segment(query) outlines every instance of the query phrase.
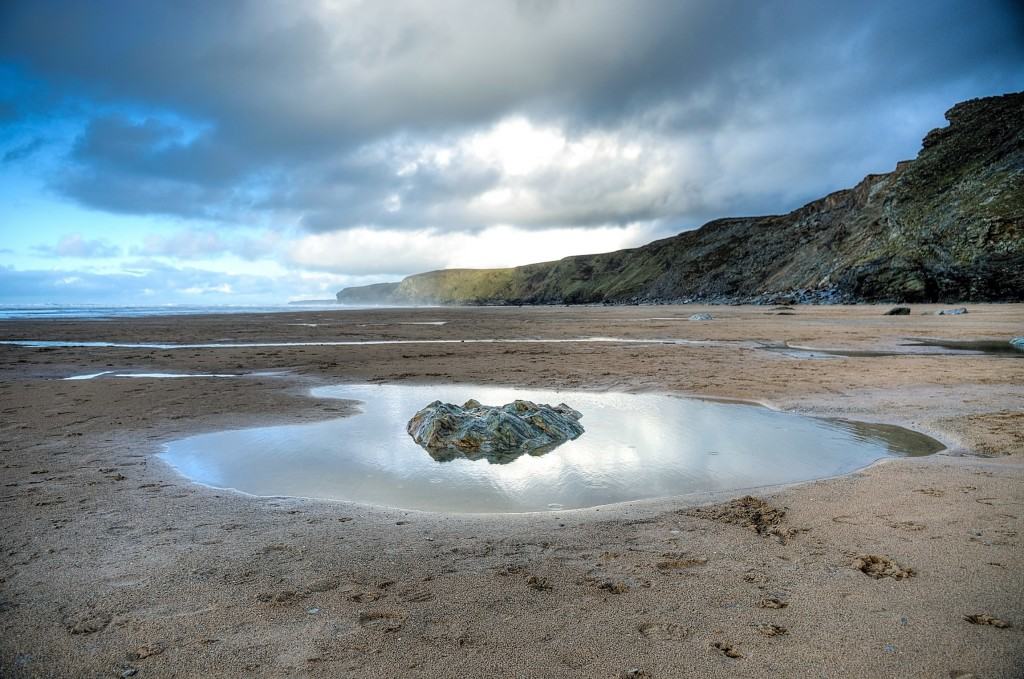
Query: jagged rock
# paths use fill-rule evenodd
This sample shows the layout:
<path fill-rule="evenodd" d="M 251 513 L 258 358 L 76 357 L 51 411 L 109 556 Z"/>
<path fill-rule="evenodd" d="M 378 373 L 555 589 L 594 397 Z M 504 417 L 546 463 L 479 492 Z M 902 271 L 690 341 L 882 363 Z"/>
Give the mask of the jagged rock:
<path fill-rule="evenodd" d="M 688 320 L 693 321 L 706 321 L 713 320 L 713 316 L 708 313 L 697 313 L 690 316 Z"/>
<path fill-rule="evenodd" d="M 911 312 L 911 308 L 902 306 L 898 306 L 890 309 L 886 311 L 884 315 L 890 316 L 905 315 L 909 315 Z"/>
<path fill-rule="evenodd" d="M 960 315 L 967 314 L 968 310 L 966 308 L 960 307 L 962 308 L 945 309 L 937 311 L 936 315 L 942 316 L 951 315 Z"/>
<path fill-rule="evenodd" d="M 485 458 L 492 462 L 507 463 L 526 453 L 537 455 L 548 452 L 561 443 L 578 437 L 585 431 L 579 422 L 582 414 L 563 403 L 553 407 L 549 405 L 520 400 L 501 406 L 486 406 L 471 398 L 461 406 L 435 401 L 422 409 L 408 422 L 407 430 L 411 437 L 439 462 L 462 457 L 473 459 Z"/>

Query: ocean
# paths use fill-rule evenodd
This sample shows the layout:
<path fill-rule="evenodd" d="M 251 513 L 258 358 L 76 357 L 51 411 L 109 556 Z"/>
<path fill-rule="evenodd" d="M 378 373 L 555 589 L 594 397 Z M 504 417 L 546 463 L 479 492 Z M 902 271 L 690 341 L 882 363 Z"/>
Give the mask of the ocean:
<path fill-rule="evenodd" d="M 136 306 L 72 305 L 0 305 L 0 320 L 13 319 L 95 319 L 158 316 L 213 314 L 295 312 L 313 309 L 336 310 L 367 308 L 328 303 L 313 304 L 290 304 L 259 306 L 233 305 L 182 305 Z"/>

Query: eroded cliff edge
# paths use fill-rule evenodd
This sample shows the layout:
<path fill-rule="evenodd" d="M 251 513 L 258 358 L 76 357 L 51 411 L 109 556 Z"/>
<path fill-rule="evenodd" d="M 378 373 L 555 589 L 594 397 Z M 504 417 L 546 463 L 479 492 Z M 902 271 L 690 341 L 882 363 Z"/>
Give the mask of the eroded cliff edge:
<path fill-rule="evenodd" d="M 1024 301 L 1024 92 L 960 102 L 945 114 L 950 125 L 929 132 L 916 159 L 899 163 L 891 173 L 867 176 L 855 187 L 830 194 L 785 215 L 713 220 L 700 228 L 632 249 L 503 269 L 450 269 L 411 275 L 400 282 L 348 288 L 337 293 L 338 302 L 364 304 L 522 304 L 680 302 L 767 302 L 786 301 L 831 303 L 869 301 L 915 302 Z"/>

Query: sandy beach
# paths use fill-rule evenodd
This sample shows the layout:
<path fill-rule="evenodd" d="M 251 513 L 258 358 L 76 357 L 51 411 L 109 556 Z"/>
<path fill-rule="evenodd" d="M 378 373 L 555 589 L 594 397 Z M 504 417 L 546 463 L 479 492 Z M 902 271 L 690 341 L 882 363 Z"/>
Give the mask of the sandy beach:
<path fill-rule="evenodd" d="M 3 321 L 0 339 L 147 344 L 362 342 L 383 343 L 212 348 L 0 347 L 0 546 L 0 675 L 7 677 L 139 676 L 568 677 L 1016 677 L 1024 666 L 1024 553 L 1020 535 L 1024 513 L 1024 358 L 907 346 L 908 339 L 1004 340 L 1024 334 L 1024 304 L 969 305 L 966 316 L 935 316 L 938 306 L 919 305 L 908 316 L 884 316 L 885 306 L 771 308 L 670 306 L 334 310 L 109 320 Z M 786 411 L 902 425 L 942 440 L 947 450 L 928 457 L 885 460 L 847 476 L 787 486 L 641 501 L 579 510 L 509 515 L 445 515 L 295 498 L 259 498 L 193 484 L 155 457 L 167 442 L 198 432 L 344 417 L 355 404 L 310 398 L 310 388 L 339 383 L 486 384 L 555 389 L 670 393 L 750 401 Z M 235 379 L 61 378 L 109 371 L 238 374 Z M 821 356 L 807 349 L 846 349 L 895 355 Z M 564 340 L 599 337 L 602 342 L 464 342 L 460 340 Z M 700 310 L 713 314 L 713 321 L 686 320 Z"/>

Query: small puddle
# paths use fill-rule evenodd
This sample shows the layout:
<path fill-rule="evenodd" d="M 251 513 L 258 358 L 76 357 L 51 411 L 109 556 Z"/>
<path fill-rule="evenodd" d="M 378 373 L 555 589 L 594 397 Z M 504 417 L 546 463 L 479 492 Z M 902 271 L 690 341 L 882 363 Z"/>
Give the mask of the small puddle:
<path fill-rule="evenodd" d="M 1007 340 L 951 340 L 928 338 L 913 338 L 913 340 L 903 346 L 916 346 L 940 348 L 952 351 L 977 354 L 1024 357 L 1024 348 L 1014 344 Z"/>
<path fill-rule="evenodd" d="M 768 352 L 781 354 L 792 358 L 803 359 L 859 358 L 898 356 L 909 355 L 905 352 L 870 350 L 856 350 L 821 348 L 801 346 L 785 343 L 780 345 L 763 345 L 759 347 Z"/>
<path fill-rule="evenodd" d="M 390 326 L 397 325 L 411 325 L 434 326 L 441 326 L 446 325 L 449 321 L 398 321 L 394 322 L 382 322 L 362 323 L 358 324 L 358 327 Z"/>
<path fill-rule="evenodd" d="M 633 500 L 788 483 L 849 473 L 883 457 L 932 454 L 944 446 L 928 436 L 899 427 L 802 416 L 752 405 L 708 401 L 669 395 L 550 391 L 462 385 L 342 385 L 314 389 L 313 396 L 361 401 L 359 415 L 316 423 L 254 428 L 198 435 L 169 443 L 160 457 L 182 474 L 199 483 L 261 496 L 289 496 L 348 501 L 405 509 L 460 513 L 526 512 L 581 508 Z M 406 434 L 406 423 L 420 408 L 436 399 L 459 404 L 471 398 L 496 406 L 519 398 L 554 404 L 564 402 L 583 413 L 584 435 L 540 456 L 523 455 L 504 465 L 484 459 L 436 461 Z"/>
<path fill-rule="evenodd" d="M 156 379 L 169 378 L 222 378 L 239 377 L 242 375 L 236 374 L 192 374 L 170 373 L 116 373 L 108 371 L 98 373 L 72 376 L 61 379 L 68 380 L 88 380 L 98 378 L 105 375 L 110 375 L 117 378 L 152 378 Z"/>
<path fill-rule="evenodd" d="M 89 380 L 101 377 L 105 375 L 111 374 L 111 371 L 104 371 L 102 372 L 70 376 L 61 379 L 68 381 L 76 381 Z"/>
<path fill-rule="evenodd" d="M 865 350 L 811 347 L 787 343 L 777 344 L 762 343 L 759 348 L 769 352 L 800 359 L 857 358 L 871 358 L 901 356 L 967 356 L 982 355 L 1013 356 L 1024 357 L 1024 349 L 1007 341 L 996 340 L 964 341 L 923 338 L 915 338 L 900 345 L 910 350 Z"/>
<path fill-rule="evenodd" d="M 184 378 L 224 378 L 247 377 L 267 377 L 285 374 L 277 371 L 231 374 L 208 374 L 152 372 L 146 373 L 119 373 L 115 371 L 105 371 L 103 372 L 70 376 L 61 379 L 67 381 L 91 380 L 108 375 L 115 378 L 147 378 L 151 379 Z"/>

